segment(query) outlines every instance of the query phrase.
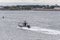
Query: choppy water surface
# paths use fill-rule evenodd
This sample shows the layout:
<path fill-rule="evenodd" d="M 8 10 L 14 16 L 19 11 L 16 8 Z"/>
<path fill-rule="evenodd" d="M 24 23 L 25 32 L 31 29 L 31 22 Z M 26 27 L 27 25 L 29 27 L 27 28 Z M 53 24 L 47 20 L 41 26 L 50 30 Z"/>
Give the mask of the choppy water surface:
<path fill-rule="evenodd" d="M 36 32 L 25 30 L 21 30 L 16 28 L 19 22 L 21 23 L 22 22 L 25 20 L 32 26 L 37 26 L 38 27 L 52 29 L 59 30 L 60 32 L 60 12 L 58 11 L 0 11 L 0 40 L 60 40 L 60 35 L 53 35 L 47 34 Z M 1 17 L 4 16 L 4 19 Z"/>

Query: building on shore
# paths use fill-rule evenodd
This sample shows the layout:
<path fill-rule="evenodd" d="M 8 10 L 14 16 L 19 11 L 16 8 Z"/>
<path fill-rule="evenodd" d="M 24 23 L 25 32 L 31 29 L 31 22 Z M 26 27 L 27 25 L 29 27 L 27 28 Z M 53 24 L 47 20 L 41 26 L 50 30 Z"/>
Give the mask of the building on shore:
<path fill-rule="evenodd" d="M 60 8 L 60 7 L 55 7 L 53 8 L 59 10 Z"/>

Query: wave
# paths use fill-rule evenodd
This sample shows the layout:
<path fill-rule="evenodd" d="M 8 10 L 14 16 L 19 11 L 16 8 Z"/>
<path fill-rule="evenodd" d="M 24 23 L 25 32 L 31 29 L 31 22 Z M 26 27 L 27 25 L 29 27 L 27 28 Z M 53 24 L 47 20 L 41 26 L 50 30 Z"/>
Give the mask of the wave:
<path fill-rule="evenodd" d="M 49 29 L 37 27 L 38 26 L 32 26 L 31 28 L 23 27 L 21 28 L 24 29 L 32 31 L 39 32 L 47 34 L 51 34 L 55 35 L 60 34 L 60 31 L 58 30 Z M 20 28 L 20 27 L 19 26 L 19 28 Z"/>

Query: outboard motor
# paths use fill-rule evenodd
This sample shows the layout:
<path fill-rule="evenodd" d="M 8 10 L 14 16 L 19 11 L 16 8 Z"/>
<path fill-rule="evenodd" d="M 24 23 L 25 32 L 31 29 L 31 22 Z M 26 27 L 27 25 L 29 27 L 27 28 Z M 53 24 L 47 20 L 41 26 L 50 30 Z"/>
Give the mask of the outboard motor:
<path fill-rule="evenodd" d="M 28 28 L 30 28 L 30 25 L 27 25 Z"/>

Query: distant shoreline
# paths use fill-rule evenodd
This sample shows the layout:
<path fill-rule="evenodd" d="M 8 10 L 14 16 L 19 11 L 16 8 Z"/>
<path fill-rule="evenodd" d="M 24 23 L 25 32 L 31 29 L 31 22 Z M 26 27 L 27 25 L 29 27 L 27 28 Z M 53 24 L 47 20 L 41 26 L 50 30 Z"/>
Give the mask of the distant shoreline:
<path fill-rule="evenodd" d="M 60 6 L 56 4 L 57 5 L 17 5 L 13 6 L 15 5 L 9 6 L 0 6 L 0 10 L 10 10 L 13 11 L 11 10 L 15 11 L 17 10 L 18 11 L 24 11 L 22 10 L 31 11 L 29 10 L 36 11 L 60 11 Z"/>
<path fill-rule="evenodd" d="M 35 11 L 60 11 L 60 9 L 42 9 L 40 10 L 32 10 Z"/>
<path fill-rule="evenodd" d="M 31 9 L 33 10 L 6 10 L 7 11 L 60 11 L 60 9 L 43 9 L 37 10 Z M 1 11 L 5 11 L 5 10 L 1 10 Z"/>

